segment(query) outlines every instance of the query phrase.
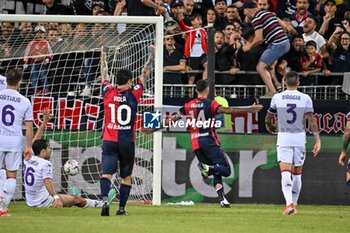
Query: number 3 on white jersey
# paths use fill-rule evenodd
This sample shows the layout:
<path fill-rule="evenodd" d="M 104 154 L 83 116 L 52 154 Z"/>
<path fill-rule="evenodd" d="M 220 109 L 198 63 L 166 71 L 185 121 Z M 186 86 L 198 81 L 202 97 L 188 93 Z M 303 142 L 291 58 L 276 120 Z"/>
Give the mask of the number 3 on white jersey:
<path fill-rule="evenodd" d="M 127 105 L 120 105 L 117 110 L 117 120 L 120 125 L 126 125 L 130 123 L 131 119 L 131 108 Z M 111 103 L 109 103 L 108 106 L 110 108 L 111 112 L 111 121 L 112 123 L 116 123 L 115 120 L 115 112 L 116 114 L 115 107 L 116 107 L 115 104 Z M 125 110 L 126 112 L 126 119 L 122 119 L 122 111 Z"/>

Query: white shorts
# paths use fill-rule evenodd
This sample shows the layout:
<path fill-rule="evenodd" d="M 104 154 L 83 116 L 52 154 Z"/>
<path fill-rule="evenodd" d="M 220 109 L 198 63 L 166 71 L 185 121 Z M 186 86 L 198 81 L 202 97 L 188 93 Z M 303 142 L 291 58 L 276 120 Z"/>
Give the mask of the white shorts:
<path fill-rule="evenodd" d="M 293 146 L 283 147 L 277 146 L 277 156 L 278 162 L 292 163 L 295 166 L 302 166 L 304 163 L 306 155 L 306 152 L 305 147 L 291 147 Z"/>
<path fill-rule="evenodd" d="M 55 200 L 53 196 L 49 196 L 47 200 L 43 202 L 36 206 L 34 207 L 51 207 L 53 204 Z"/>
<path fill-rule="evenodd" d="M 6 170 L 11 171 L 15 171 L 19 170 L 22 160 L 22 152 L 14 152 L 4 151 L 0 151 L 0 165 L 1 167 L 4 162 L 5 164 Z"/>

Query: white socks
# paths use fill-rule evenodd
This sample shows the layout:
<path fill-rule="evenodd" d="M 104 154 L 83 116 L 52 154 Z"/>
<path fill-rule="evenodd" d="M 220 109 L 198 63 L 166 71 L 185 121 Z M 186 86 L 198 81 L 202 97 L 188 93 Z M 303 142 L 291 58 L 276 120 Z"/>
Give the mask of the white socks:
<path fill-rule="evenodd" d="M 82 208 L 101 208 L 103 204 L 103 201 L 97 200 L 85 199 L 86 201 L 86 205 Z"/>
<path fill-rule="evenodd" d="M 291 205 L 289 204 L 293 203 L 292 194 L 293 185 L 291 177 L 291 172 L 289 171 L 282 171 L 281 174 L 281 181 L 282 191 L 286 201 L 286 206 Z"/>
<path fill-rule="evenodd" d="M 16 187 L 16 179 L 12 178 L 8 178 L 5 183 L 4 187 L 3 188 L 3 194 L 5 198 L 5 202 L 6 206 L 7 207 L 12 199 L 15 193 Z"/>
<path fill-rule="evenodd" d="M 292 194 L 293 201 L 294 205 L 297 205 L 298 200 L 300 193 L 302 185 L 302 181 L 301 179 L 302 175 L 301 173 L 299 174 L 292 174 L 293 183 Z"/>
<path fill-rule="evenodd" d="M 6 170 L 4 169 L 0 169 L 0 195 L 3 195 L 3 189 L 5 185 L 7 179 L 6 176 Z"/>

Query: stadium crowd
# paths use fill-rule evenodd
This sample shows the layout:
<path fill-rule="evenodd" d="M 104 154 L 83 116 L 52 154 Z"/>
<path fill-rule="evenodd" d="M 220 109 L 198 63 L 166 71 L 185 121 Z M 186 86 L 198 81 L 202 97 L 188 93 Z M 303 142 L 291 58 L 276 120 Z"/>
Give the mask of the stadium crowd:
<path fill-rule="evenodd" d="M 268 84 L 257 66 L 261 56 L 268 47 L 267 43 L 262 42 L 253 47 L 245 46 L 254 42 L 256 25 L 252 25 L 252 20 L 245 12 L 244 5 L 253 8 L 249 3 L 253 0 L 179 0 L 144 0 L 114 0 L 94 1 L 89 5 L 82 1 L 63 1 L 66 5 L 59 0 L 42 0 L 46 8 L 45 14 L 58 15 L 90 15 L 94 16 L 107 15 L 122 15 L 141 16 L 164 15 L 169 11 L 172 19 L 177 22 L 176 28 L 166 28 L 164 40 L 164 84 L 193 84 L 196 80 L 207 77 L 206 71 L 207 59 L 207 26 L 212 25 L 216 30 L 214 35 L 216 60 L 215 69 L 219 71 L 227 71 L 216 75 L 216 84 L 247 84 L 251 85 Z M 277 16 L 278 22 L 290 41 L 290 49 L 271 66 L 269 71 L 274 87 L 268 89 L 278 90 L 281 86 L 281 79 L 289 69 L 303 73 L 301 80 L 302 85 L 338 85 L 342 83 L 342 77 L 332 76 L 331 73 L 350 72 L 350 53 L 349 49 L 350 37 L 350 0 L 343 0 L 258 0 L 252 2 L 256 4 L 257 12 L 268 11 L 272 12 L 269 17 Z M 44 50 L 35 51 L 35 46 L 29 46 L 34 43 L 43 46 L 44 42 L 48 42 L 46 50 L 56 53 L 67 51 L 93 43 L 97 46 L 106 43 L 106 26 L 99 24 L 92 26 L 84 24 L 66 24 L 50 23 L 38 25 L 26 22 L 16 25 L 9 22 L 3 22 L 1 26 L 0 45 L 0 57 L 24 57 L 23 62 L 24 68 L 31 70 L 30 79 L 33 86 L 37 83 L 41 88 L 35 88 L 35 94 L 48 94 L 46 78 L 52 67 L 56 68 L 62 65 L 59 61 L 53 64 L 52 57 L 47 56 L 40 60 L 27 59 L 33 54 L 37 55 Z M 95 79 L 99 53 L 93 52 L 89 56 L 85 56 L 82 64 L 86 86 L 82 93 L 86 95 L 90 93 L 89 86 Z M 107 28 L 109 35 L 117 32 L 117 25 L 110 24 Z M 259 74 L 240 74 L 239 71 L 255 71 L 258 69 Z M 185 74 L 191 70 L 204 70 L 198 74 Z M 323 72 L 324 76 L 318 78 L 315 73 Z M 66 38 L 73 38 L 74 43 L 70 41 Z M 64 83 L 60 78 L 59 82 Z M 108 42 L 113 43 L 113 39 Z"/>

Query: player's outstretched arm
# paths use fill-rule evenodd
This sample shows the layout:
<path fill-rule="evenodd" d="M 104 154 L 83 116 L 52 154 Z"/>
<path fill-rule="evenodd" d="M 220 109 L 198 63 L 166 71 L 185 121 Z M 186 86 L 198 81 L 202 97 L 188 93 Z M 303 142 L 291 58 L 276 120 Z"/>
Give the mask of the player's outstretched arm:
<path fill-rule="evenodd" d="M 275 134 L 277 133 L 277 129 L 276 125 L 273 125 L 272 120 L 273 122 L 273 117 L 274 115 L 270 113 L 267 113 L 266 117 L 265 118 L 265 124 L 266 128 L 270 133 Z"/>
<path fill-rule="evenodd" d="M 149 48 L 149 55 L 147 60 L 142 70 L 140 77 L 139 76 L 139 81 L 143 84 L 145 84 L 147 79 L 149 78 L 151 71 L 151 66 L 155 56 L 155 47 L 154 45 L 150 45 Z"/>
<path fill-rule="evenodd" d="M 62 208 L 63 206 L 63 204 L 58 195 L 56 191 L 55 190 L 52 180 L 53 179 L 47 178 L 45 179 L 44 180 L 44 184 L 46 188 L 50 195 L 54 197 L 55 200 L 53 204 L 53 207 L 58 208 Z"/>
<path fill-rule="evenodd" d="M 32 154 L 32 150 L 33 132 L 33 122 L 31 121 L 27 121 L 25 122 L 26 130 L 26 147 L 24 151 L 24 158 L 25 160 L 29 160 L 31 158 Z"/>
<path fill-rule="evenodd" d="M 314 147 L 312 151 L 315 157 L 317 156 L 321 148 L 321 142 L 319 133 L 319 129 L 315 118 L 312 113 L 307 113 L 306 116 L 308 120 L 310 127 L 310 129 L 313 134 L 315 138 L 315 143 Z"/>
<path fill-rule="evenodd" d="M 41 139 L 43 133 L 47 124 L 50 120 L 51 119 L 50 110 L 47 108 L 46 108 L 42 111 L 43 117 L 43 121 L 41 125 L 36 133 L 34 137 L 33 142 L 39 139 Z"/>
<path fill-rule="evenodd" d="M 217 112 L 219 113 L 230 114 L 238 114 L 250 112 L 259 112 L 264 107 L 260 104 L 258 104 L 254 103 L 254 104 L 247 108 L 243 108 L 229 107 L 225 107 L 221 106 L 219 107 Z"/>
<path fill-rule="evenodd" d="M 107 62 L 107 56 L 108 48 L 104 46 L 102 46 L 101 49 L 100 61 L 101 77 L 101 82 L 104 83 L 104 81 L 109 81 L 108 69 Z"/>
<path fill-rule="evenodd" d="M 347 121 L 347 123 L 345 131 L 343 137 L 343 142 L 342 149 L 341 153 L 339 157 L 339 164 L 343 166 L 345 166 L 346 153 L 348 145 L 349 145 L 350 139 L 350 121 Z"/>

